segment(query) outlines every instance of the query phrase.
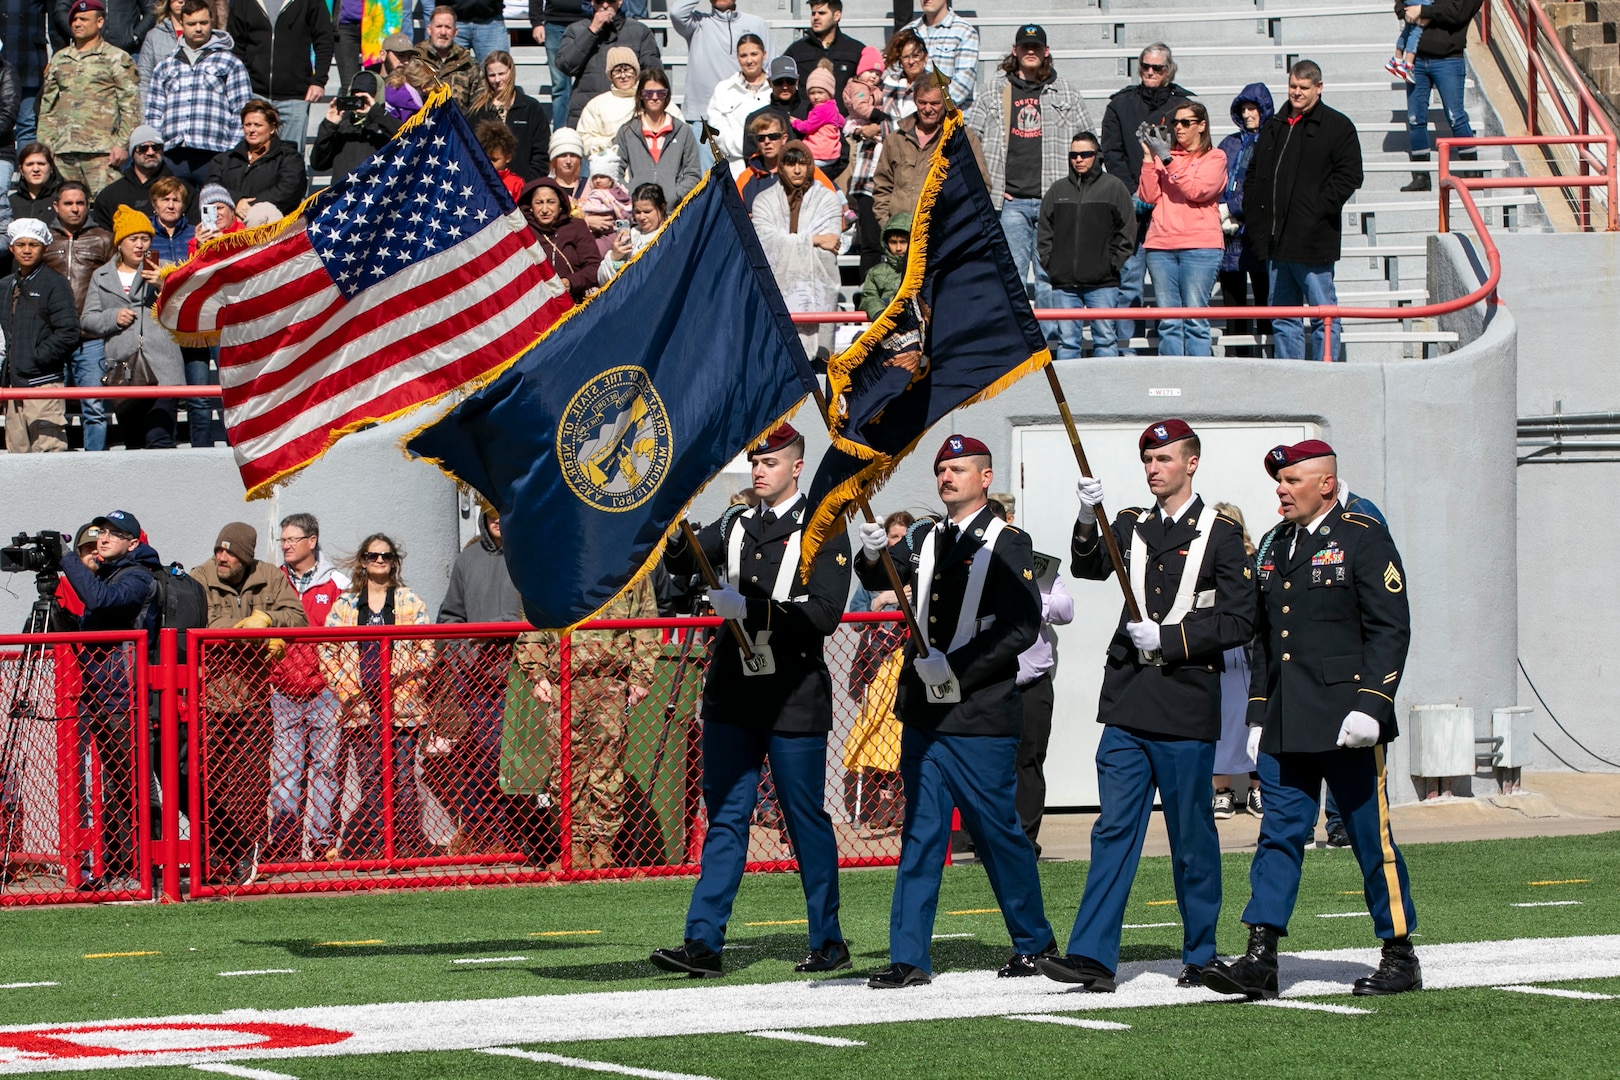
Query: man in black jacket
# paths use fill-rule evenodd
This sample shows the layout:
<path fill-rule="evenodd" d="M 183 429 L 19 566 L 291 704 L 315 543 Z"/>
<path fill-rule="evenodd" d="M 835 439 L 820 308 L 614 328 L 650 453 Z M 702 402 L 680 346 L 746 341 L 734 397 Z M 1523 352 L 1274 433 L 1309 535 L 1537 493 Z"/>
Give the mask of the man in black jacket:
<path fill-rule="evenodd" d="M 535 43 L 544 46 L 551 80 L 550 103 L 553 131 L 573 122 L 569 109 L 572 87 L 571 79 L 558 64 L 559 50 L 569 27 L 577 22 L 590 20 L 591 15 L 579 0 L 529 0 L 529 13 L 532 37 Z"/>
<path fill-rule="evenodd" d="M 247 69 L 254 96 L 271 102 L 280 116 L 279 138 L 293 146 L 302 157 L 310 104 L 321 99 L 335 51 L 335 32 L 325 0 L 289 0 L 278 7 L 267 8 L 262 0 L 242 0 L 231 4 L 226 28 L 234 43 L 233 51 Z M 273 22 L 269 12 L 275 11 Z"/>
<path fill-rule="evenodd" d="M 150 193 L 151 185 L 160 178 L 173 175 L 163 157 L 163 139 L 161 133 L 151 126 L 142 124 L 133 131 L 129 140 L 130 164 L 121 177 L 105 187 L 95 198 L 91 212 L 91 224 L 98 228 L 112 231 L 114 214 L 121 205 L 153 217 L 154 210 Z M 201 219 L 196 199 L 196 193 L 188 187 L 186 217 L 195 224 Z"/>
<path fill-rule="evenodd" d="M 1429 161 L 1428 114 L 1432 89 L 1439 91 L 1452 136 L 1466 138 L 1474 135 L 1465 107 L 1466 53 L 1468 28 L 1481 9 L 1482 0 L 1432 0 L 1422 5 L 1395 0 L 1395 15 L 1409 23 L 1426 22 L 1412 65 L 1411 81 L 1407 83 L 1407 116 L 1410 158 L 1414 162 Z M 1400 189 L 1409 192 L 1429 191 L 1432 185 L 1428 171 L 1413 171 L 1411 181 Z M 1477 157 L 1477 150 L 1458 150 L 1456 158 L 1470 161 Z"/>
<path fill-rule="evenodd" d="M 849 591 L 849 544 L 842 531 L 829 538 L 815 556 L 808 583 L 798 577 L 800 542 L 810 507 L 797 482 L 803 470 L 804 437 L 784 423 L 749 452 L 757 507 L 733 510 L 698 533 L 698 543 L 711 566 L 724 569 L 722 584 L 709 592 L 714 613 L 739 625 L 754 647 L 754 662 L 745 661 L 732 632 L 722 629 L 712 640 L 702 699 L 703 796 L 709 822 L 701 859 L 702 869 L 690 903 L 682 947 L 656 950 L 648 959 L 658 969 L 703 977 L 720 976 L 726 930 L 747 857 L 750 820 L 758 800 L 761 770 L 767 758 L 790 840 L 795 848 L 806 897 L 810 952 L 796 971 L 827 972 L 851 967 L 850 953 L 840 928 L 836 840 L 824 803 L 827 737 L 832 725 L 832 686 L 824 656 L 825 640 L 837 629 Z M 666 552 L 670 573 L 684 577 L 700 569 L 695 553 L 678 533 Z"/>
<path fill-rule="evenodd" d="M 1322 71 L 1313 61 L 1301 60 L 1290 68 L 1288 102 L 1262 129 L 1244 181 L 1246 236 L 1255 256 L 1268 260 L 1271 305 L 1278 306 L 1335 305 L 1334 266 L 1341 254 L 1342 207 L 1364 181 L 1358 133 L 1350 118 L 1322 103 Z M 1273 319 L 1274 357 L 1319 360 L 1324 356 L 1324 320 L 1313 319 L 1308 349 L 1302 319 Z M 1343 360 L 1338 324 L 1332 326 L 1331 357 Z"/>
<path fill-rule="evenodd" d="M 1417 925 L 1406 866 L 1390 830 L 1384 749 L 1398 734 L 1395 699 L 1410 645 L 1410 617 L 1400 556 L 1387 530 L 1376 519 L 1344 509 L 1337 499 L 1337 465 L 1332 446 L 1315 439 L 1268 451 L 1264 465 L 1276 483 L 1283 521 L 1262 538 L 1256 557 L 1260 599 L 1248 716 L 1250 757 L 1257 759 L 1266 809 L 1251 870 L 1251 896 L 1241 918 L 1250 929 L 1247 953 L 1228 966 L 1216 961 L 1205 972 L 1206 985 L 1220 993 L 1242 993 L 1256 999 L 1278 996 L 1278 939 L 1286 934 L 1298 891 L 1304 848 L 1312 839 L 1323 781 L 1338 803 L 1363 880 L 1363 890 L 1383 956 L 1377 971 L 1354 981 L 1354 995 L 1388 995 L 1422 988 L 1421 968 L 1410 938 Z"/>
<path fill-rule="evenodd" d="M 865 44 L 843 33 L 840 28 L 843 6 L 842 0 L 810 0 L 811 25 L 800 38 L 785 49 L 783 54 L 794 59 L 800 72 L 808 73 L 815 69 L 822 58 L 831 61 L 836 85 L 834 101 L 841 102 L 845 84 L 854 76 Z"/>
<path fill-rule="evenodd" d="M 1017 754 L 1023 727 L 1023 703 L 1016 686 L 1020 654 L 1038 639 L 1042 610 L 1029 535 L 1003 522 L 986 504 L 993 477 L 990 450 L 976 438 L 951 434 L 938 451 L 934 465 L 936 484 L 947 518 L 922 522 L 889 550 L 904 583 L 913 586 L 917 618 L 928 638 L 924 656 L 915 637 L 908 641 L 894 708 L 903 725 L 900 769 L 906 798 L 901 854 L 890 915 L 889 967 L 870 975 L 870 988 L 903 988 L 931 982 L 930 943 L 954 805 L 979 854 L 1012 941 L 1014 955 L 998 972 L 999 977 L 1034 977 L 1039 956 L 1056 956 L 1056 942 L 1044 913 L 1034 849 L 1023 830 L 1015 803 Z M 890 586 L 880 559 L 889 538 L 881 524 L 863 524 L 856 568 L 863 586 L 875 590 Z"/>
<path fill-rule="evenodd" d="M 39 219 L 23 218 L 11 222 L 6 233 L 16 271 L 0 280 L 0 325 L 6 348 L 0 385 L 31 388 L 64 387 L 66 364 L 81 340 L 79 322 L 73 295 L 66 278 L 43 264 L 44 253 L 52 240 L 51 230 Z M 62 451 L 68 449 L 65 404 L 61 399 L 7 400 L 4 407 L 6 446 L 9 453 Z"/>
<path fill-rule="evenodd" d="M 1069 151 L 1070 175 L 1056 182 L 1044 195 L 1039 212 L 1036 243 L 1037 258 L 1050 280 L 1054 308 L 1112 308 L 1119 304 L 1120 271 L 1135 248 L 1136 222 L 1133 197 L 1119 178 L 1104 172 L 1097 135 L 1085 130 L 1072 138 Z M 1082 325 L 1079 321 L 1058 323 L 1059 344 L 1056 359 L 1076 359 L 1082 356 Z M 1114 321 L 1096 319 L 1090 323 L 1095 357 L 1117 356 Z"/>
<path fill-rule="evenodd" d="M 1177 67 L 1168 44 L 1156 43 L 1144 47 L 1138 61 L 1139 82 L 1122 88 L 1111 97 L 1104 113 L 1101 146 L 1106 171 L 1124 181 L 1133 197 L 1138 189 L 1142 159 L 1141 141 L 1135 132 L 1143 122 L 1168 128 L 1179 106 L 1197 95 L 1174 83 Z M 1137 211 L 1138 225 L 1135 248 L 1121 269 L 1119 307 L 1142 306 L 1147 253 L 1141 246 L 1149 224 L 1151 206 Z M 1137 329 L 1135 320 L 1119 320 L 1115 325 L 1123 355 L 1135 355 L 1130 343 Z"/>
<path fill-rule="evenodd" d="M 606 67 L 607 50 L 614 46 L 628 47 L 636 52 L 642 71 L 663 66 L 657 41 L 646 25 L 625 15 L 620 9 L 620 0 L 592 0 L 592 17 L 569 25 L 558 51 L 555 65 L 574 80 L 568 100 L 567 126 L 575 128 L 586 104 L 597 95 L 609 91 L 612 85 Z"/>

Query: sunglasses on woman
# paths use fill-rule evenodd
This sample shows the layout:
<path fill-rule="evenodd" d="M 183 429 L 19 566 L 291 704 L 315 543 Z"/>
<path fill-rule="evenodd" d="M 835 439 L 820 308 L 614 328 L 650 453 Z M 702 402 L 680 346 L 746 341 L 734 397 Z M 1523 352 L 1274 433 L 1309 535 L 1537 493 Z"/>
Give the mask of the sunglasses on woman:
<path fill-rule="evenodd" d="M 646 90 L 641 93 L 643 100 L 666 100 L 670 95 L 669 90 Z"/>
<path fill-rule="evenodd" d="M 363 559 L 368 562 L 391 562 L 395 557 L 392 553 L 382 552 L 366 552 Z"/>

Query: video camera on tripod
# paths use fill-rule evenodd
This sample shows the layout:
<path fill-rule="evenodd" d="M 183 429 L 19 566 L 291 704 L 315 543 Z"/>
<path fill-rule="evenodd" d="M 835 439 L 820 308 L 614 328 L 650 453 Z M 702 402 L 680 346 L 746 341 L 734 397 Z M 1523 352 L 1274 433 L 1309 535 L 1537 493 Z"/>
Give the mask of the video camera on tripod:
<path fill-rule="evenodd" d="M 43 530 L 33 534 L 20 533 L 13 537 L 9 545 L 0 548 L 0 573 L 15 573 L 58 574 L 61 570 L 66 538 L 59 533 Z"/>

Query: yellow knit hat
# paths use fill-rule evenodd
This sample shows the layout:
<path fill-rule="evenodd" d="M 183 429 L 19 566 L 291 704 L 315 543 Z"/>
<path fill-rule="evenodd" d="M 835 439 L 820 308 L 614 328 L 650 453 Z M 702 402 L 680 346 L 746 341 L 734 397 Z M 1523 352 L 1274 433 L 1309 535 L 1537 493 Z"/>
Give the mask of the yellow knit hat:
<path fill-rule="evenodd" d="M 115 247 L 128 237 L 139 233 L 154 234 L 154 227 L 148 215 L 121 204 L 115 211 L 113 222 L 113 238 Z"/>

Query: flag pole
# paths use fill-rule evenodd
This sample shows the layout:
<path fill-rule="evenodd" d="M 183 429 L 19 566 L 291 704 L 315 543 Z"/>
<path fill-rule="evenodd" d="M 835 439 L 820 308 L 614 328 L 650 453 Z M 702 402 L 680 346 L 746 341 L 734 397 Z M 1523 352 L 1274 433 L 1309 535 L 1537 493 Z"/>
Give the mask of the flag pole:
<path fill-rule="evenodd" d="M 688 521 L 683 519 L 680 524 L 682 532 L 697 562 L 708 589 L 713 590 L 718 588 L 720 584 L 714 569 L 700 545 L 698 538 Z M 744 662 L 752 668 L 756 654 L 740 622 L 729 619 L 725 621 L 742 653 Z"/>
<path fill-rule="evenodd" d="M 1130 585 L 1117 542 L 1101 502 L 1095 505 L 1096 522 L 1122 590 L 1131 622 L 1142 622 L 1140 610 Z M 1048 363 L 1044 368 L 1049 386 L 1058 408 L 1082 476 L 1088 476 L 1092 474 L 1062 387 L 1052 363 Z"/>
<path fill-rule="evenodd" d="M 880 553 L 880 560 L 886 572 L 890 585 L 913 640 L 917 642 L 920 656 L 927 656 L 930 651 L 927 638 L 923 633 L 910 599 L 907 595 L 887 545 Z M 824 393 L 818 384 L 813 391 L 814 398 L 829 433 L 832 429 L 828 402 Z M 879 523 L 864 493 L 856 500 L 867 524 Z"/>

